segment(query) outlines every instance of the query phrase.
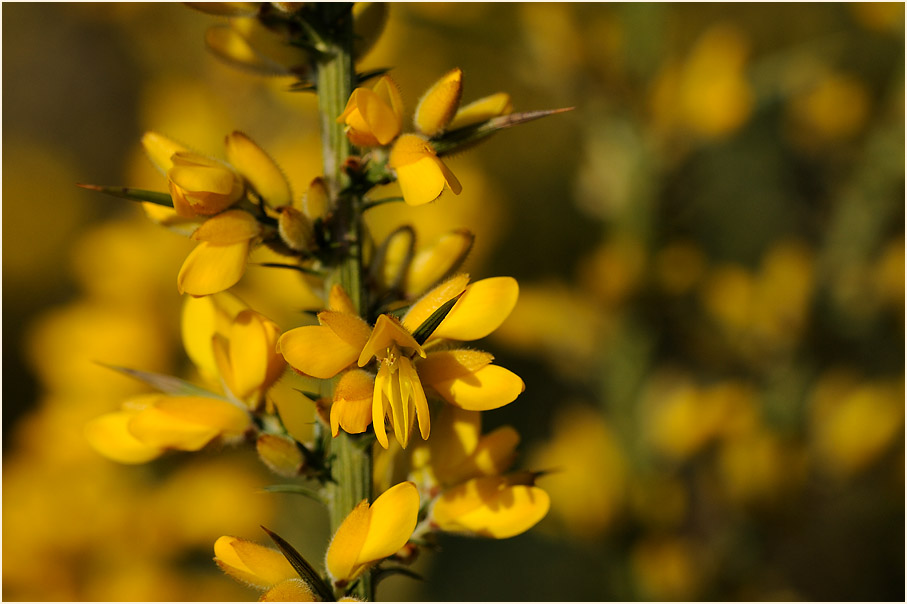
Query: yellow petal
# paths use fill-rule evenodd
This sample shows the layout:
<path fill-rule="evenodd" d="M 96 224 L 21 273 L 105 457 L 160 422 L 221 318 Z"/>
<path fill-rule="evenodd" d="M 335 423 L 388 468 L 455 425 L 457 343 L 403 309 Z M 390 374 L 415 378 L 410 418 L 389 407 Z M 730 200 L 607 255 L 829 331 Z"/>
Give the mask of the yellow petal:
<path fill-rule="evenodd" d="M 303 374 L 323 379 L 331 378 L 357 360 L 361 348 L 351 345 L 339 336 L 328 326 L 318 325 L 300 327 L 285 332 L 278 341 L 278 350 L 290 366 Z"/>
<path fill-rule="evenodd" d="M 482 98 L 460 108 L 447 128 L 452 130 L 484 122 L 495 117 L 509 114 L 513 111 L 510 95 L 506 93 L 497 93 Z"/>
<path fill-rule="evenodd" d="M 250 541 L 229 536 L 222 536 L 216 540 L 214 545 L 215 561 L 222 570 L 232 577 L 255 587 L 262 588 L 267 588 L 291 578 L 299 578 L 297 574 L 287 559 L 276 549 L 266 547 Z"/>
<path fill-rule="evenodd" d="M 326 569 L 334 582 L 344 582 L 353 579 L 362 568 L 359 562 L 359 556 L 369 528 L 371 517 L 367 500 L 363 500 L 350 512 L 338 528 L 332 539 L 326 554 Z"/>
<path fill-rule="evenodd" d="M 490 364 L 493 360 L 493 355 L 483 351 L 468 349 L 455 349 L 431 352 L 424 360 L 419 361 L 418 368 L 421 378 L 427 383 L 443 382 L 459 378 L 467 379 L 476 372 Z"/>
<path fill-rule="evenodd" d="M 422 205 L 436 199 L 447 185 L 454 194 L 459 194 L 462 188 L 459 182 L 437 155 L 429 142 L 416 135 L 408 134 L 399 137 L 391 149 L 387 166 L 395 170 L 406 203 L 413 206 Z"/>
<path fill-rule="evenodd" d="M 445 491 L 436 501 L 431 513 L 433 522 L 441 531 L 497 538 L 508 538 L 529 530 L 545 516 L 550 506 L 550 500 L 546 492 L 538 487 L 518 484 L 514 485 L 505 477 L 489 476 L 470 480 L 452 489 Z"/>
<path fill-rule="evenodd" d="M 445 405 L 433 425 L 433 434 L 429 442 L 430 455 L 419 464 L 414 458 L 413 466 L 418 468 L 429 463 L 437 478 L 443 483 L 451 482 L 448 478 L 451 469 L 456 467 L 465 462 L 478 446 L 481 429 L 481 413 L 463 410 L 450 405 Z"/>
<path fill-rule="evenodd" d="M 413 350 L 424 357 L 425 353 L 410 333 L 396 319 L 389 315 L 381 314 L 378 318 L 374 327 L 358 358 L 358 366 L 363 367 L 375 356 L 383 358 L 388 348 L 395 344 L 403 348 L 408 348 Z"/>
<path fill-rule="evenodd" d="M 340 379 L 335 387 L 330 416 L 332 435 L 336 437 L 341 426 L 346 433 L 356 434 L 364 432 L 372 422 L 371 410 L 374 386 L 374 377 L 369 373 L 358 369 L 347 371 Z"/>
<path fill-rule="evenodd" d="M 173 166 L 168 172 L 168 178 L 181 188 L 187 191 L 216 193 L 224 195 L 230 193 L 233 189 L 236 176 L 230 169 L 215 161 L 199 154 L 188 152 L 175 153 L 172 158 Z"/>
<path fill-rule="evenodd" d="M 334 284 L 329 292 L 328 305 L 328 309 L 334 311 L 356 316 L 358 313 L 346 291 L 338 284 Z"/>
<path fill-rule="evenodd" d="M 433 136 L 443 131 L 456 113 L 459 106 L 462 92 L 462 72 L 459 68 L 455 68 L 446 74 L 427 91 L 418 104 L 415 113 L 414 121 L 417 129 L 428 136 Z"/>
<path fill-rule="evenodd" d="M 474 477 L 499 475 L 510 467 L 516 457 L 516 449 L 520 439 L 518 432 L 510 426 L 503 426 L 482 437 L 476 448 L 469 457 L 461 463 L 450 468 L 442 480 L 448 484 L 455 484 Z"/>
<path fill-rule="evenodd" d="M 461 273 L 436 286 L 411 306 L 410 310 L 405 314 L 401 322 L 406 329 L 413 332 L 438 309 L 450 300 L 454 298 L 465 290 L 469 281 L 469 274 Z"/>
<path fill-rule="evenodd" d="M 149 445 L 139 440 L 128 430 L 128 425 L 136 413 L 125 411 L 119 411 L 100 416 L 89 421 L 85 427 L 85 436 L 91 446 L 104 456 L 121 463 L 134 464 L 144 463 L 158 457 L 163 453 L 163 449 Z"/>
<path fill-rule="evenodd" d="M 499 327 L 512 311 L 518 299 L 519 289 L 517 282 L 511 277 L 496 277 L 475 282 L 468 287 L 447 316 L 431 336 L 435 338 L 444 338 L 465 341 L 479 339 L 486 336 Z"/>
<path fill-rule="evenodd" d="M 245 400 L 252 395 L 266 390 L 282 371 L 283 359 L 276 351 L 279 330 L 275 324 L 260 314 L 248 309 L 240 312 L 233 321 L 228 334 L 229 363 L 231 376 L 231 389 L 234 395 L 241 400 Z"/>
<path fill-rule="evenodd" d="M 201 397 L 163 397 L 154 404 L 136 414 L 129 423 L 129 431 L 138 439 L 151 446 L 191 451 L 199 450 L 219 435 L 235 436 L 243 433 L 251 426 L 250 415 L 230 403 L 216 399 Z"/>
<path fill-rule="evenodd" d="M 415 162 L 396 168 L 397 178 L 400 185 L 404 201 L 411 206 L 423 205 L 437 199 L 443 191 L 446 183 L 443 165 L 439 159 L 433 156 L 427 156 Z"/>
<path fill-rule="evenodd" d="M 404 134 L 397 139 L 391 149 L 388 159 L 388 167 L 393 169 L 412 164 L 427 157 L 435 157 L 436 153 L 430 143 L 422 137 L 414 134 Z"/>
<path fill-rule="evenodd" d="M 466 358 L 465 353 L 476 353 L 480 351 L 461 351 L 443 351 L 430 354 L 427 359 L 419 363 L 419 373 L 424 384 L 434 389 L 439 395 L 452 404 L 467 410 L 483 411 L 498 408 L 514 401 L 525 388 L 523 381 L 515 374 L 504 368 L 488 364 L 476 369 L 470 367 L 471 358 Z"/>
<path fill-rule="evenodd" d="M 210 296 L 199 297 L 187 296 L 184 300 L 181 321 L 181 331 L 183 346 L 187 355 L 207 381 L 214 382 L 218 381 L 219 371 L 213 355 L 212 338 L 216 332 L 226 333 L 233 319 L 233 317 L 246 307 L 238 298 L 228 293 L 221 293 Z"/>
<path fill-rule="evenodd" d="M 374 91 L 364 88 L 357 88 L 352 93 L 343 113 L 338 117 L 338 121 L 347 124 L 347 136 L 354 145 L 361 146 L 375 146 L 389 144 L 399 133 L 402 126 L 401 118 L 394 110 L 390 103 Z M 382 90 L 390 90 L 386 85 Z"/>
<path fill-rule="evenodd" d="M 141 141 L 144 149 L 152 162 L 162 173 L 166 174 L 169 169 L 173 167 L 172 156 L 177 153 L 190 152 L 189 148 L 173 140 L 158 133 L 149 131 L 144 134 Z"/>
<path fill-rule="evenodd" d="M 194 296 L 203 296 L 223 291 L 235 285 L 242 277 L 245 271 L 251 241 L 245 241 L 224 245 L 216 245 L 202 240 L 187 257 L 180 270 L 177 283 L 180 293 L 188 293 Z"/>
<path fill-rule="evenodd" d="M 292 194 L 289 183 L 281 170 L 269 155 L 247 136 L 240 132 L 236 131 L 226 137 L 226 152 L 228 160 L 246 180 L 259 195 L 272 207 L 278 207 L 292 204 Z"/>
<path fill-rule="evenodd" d="M 192 239 L 203 241 L 219 245 L 225 245 L 249 240 L 259 236 L 262 227 L 252 214 L 242 210 L 235 209 L 222 212 L 206 220 L 192 235 Z"/>
<path fill-rule="evenodd" d="M 294 392 L 294 397 L 275 397 L 274 402 L 279 414 L 281 422 L 292 437 L 299 442 L 304 442 L 311 437 L 312 416 L 311 411 L 315 406 L 315 402 L 298 392 Z"/>
<path fill-rule="evenodd" d="M 285 580 L 275 585 L 262 595 L 259 601 L 265 602 L 269 601 L 288 602 L 312 602 L 316 601 L 314 594 L 308 584 L 300 578 L 296 577 Z"/>
<path fill-rule="evenodd" d="M 393 487 L 378 497 L 369 510 L 371 518 L 368 527 L 368 531 L 358 556 L 358 564 L 371 564 L 394 554 L 407 543 L 416 525 L 420 503 L 419 495 L 414 483 L 404 482 Z"/>
<path fill-rule="evenodd" d="M 437 283 L 461 264 L 472 247 L 474 236 L 471 232 L 465 229 L 459 229 L 443 235 L 434 245 L 416 254 L 409 266 L 406 278 L 406 291 L 411 294 L 420 294 Z"/>

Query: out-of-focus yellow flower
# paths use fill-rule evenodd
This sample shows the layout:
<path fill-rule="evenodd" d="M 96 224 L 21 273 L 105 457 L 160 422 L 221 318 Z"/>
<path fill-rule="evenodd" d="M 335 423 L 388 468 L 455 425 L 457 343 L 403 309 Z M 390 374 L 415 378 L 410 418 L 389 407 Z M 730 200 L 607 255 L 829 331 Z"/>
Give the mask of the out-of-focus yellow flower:
<path fill-rule="evenodd" d="M 682 241 L 675 241 L 668 244 L 659 251 L 655 258 L 655 276 L 660 286 L 668 293 L 674 295 L 681 295 L 690 291 L 701 280 L 706 268 L 706 261 L 703 251 L 692 242 Z"/>
<path fill-rule="evenodd" d="M 903 32 L 904 26 L 904 5 L 900 3 L 886 2 L 860 2 L 847 5 L 858 21 L 868 28 L 880 31 Z"/>
<path fill-rule="evenodd" d="M 223 291 L 235 285 L 245 273 L 249 252 L 253 242 L 261 232 L 260 223 L 247 211 L 235 209 L 221 213 L 207 220 L 191 236 L 200 242 L 187 257 L 178 273 L 177 282 L 180 293 L 188 293 L 194 296 L 204 296 Z"/>
<path fill-rule="evenodd" d="M 609 308 L 617 307 L 638 289 L 644 274 L 646 259 L 646 254 L 642 244 L 638 239 L 627 237 L 617 237 L 602 244 L 583 261 L 580 270 L 580 278 L 585 289 L 596 299 Z"/>
<path fill-rule="evenodd" d="M 342 114 L 337 118 L 337 122 L 346 124 L 346 134 L 352 144 L 362 147 L 370 147 L 388 144 L 398 136 L 402 128 L 403 102 L 396 84 L 389 76 L 382 76 L 371 89 L 359 87 L 353 91 Z"/>
<path fill-rule="evenodd" d="M 811 148 L 819 148 L 829 142 L 836 142 L 852 138 L 862 130 L 870 114 L 871 100 L 865 84 L 852 75 L 841 73 L 829 73 L 814 82 L 807 88 L 793 97 L 789 109 L 795 140 Z"/>
<path fill-rule="evenodd" d="M 471 479 L 444 491 L 435 501 L 430 513 L 431 525 L 442 531 L 502 539 L 521 534 L 539 522 L 547 513 L 550 506 L 550 499 L 546 492 L 533 484 L 535 476 L 531 473 L 526 472 L 500 476 L 487 476 Z"/>
<path fill-rule="evenodd" d="M 635 545 L 630 558 L 632 570 L 637 586 L 641 592 L 641 599 L 654 600 L 691 600 L 695 599 L 702 581 L 702 571 L 693 546 L 688 540 L 680 537 L 669 537 L 657 538 L 653 537 L 644 539 Z"/>
<path fill-rule="evenodd" d="M 172 397 L 161 395 L 148 395 L 126 401 L 122 410 L 101 416 L 89 422 L 85 428 L 85 435 L 91 445 L 103 455 L 123 463 L 142 463 L 158 456 L 168 449 L 188 451 L 197 451 L 218 437 L 235 438 L 244 434 L 253 425 L 250 416 L 234 404 L 218 399 L 192 396 Z"/>
<path fill-rule="evenodd" d="M 753 407 L 753 392 L 746 385 L 733 382 L 716 384 L 706 388 L 699 387 L 682 378 L 668 378 L 654 380 L 644 403 L 647 415 L 645 428 L 648 438 L 655 449 L 667 457 L 679 460 L 689 459 L 722 434 L 736 434 L 741 428 L 740 421 L 751 421 L 752 415 L 747 411 Z"/>
<path fill-rule="evenodd" d="M 415 206 L 431 202 L 438 198 L 447 186 L 456 196 L 462 191 L 462 187 L 456 177 L 436 154 L 429 141 L 416 134 L 406 134 L 398 138 L 391 150 L 387 166 L 395 171 L 406 203 Z"/>
<path fill-rule="evenodd" d="M 228 63 L 237 67 L 266 75 L 275 75 L 304 74 L 308 69 L 310 57 L 306 50 L 288 43 L 287 37 L 283 33 L 267 27 L 257 17 L 253 16 L 235 16 L 229 20 L 228 24 L 211 26 L 206 32 L 205 41 L 209 49 L 217 56 Z"/>
<path fill-rule="evenodd" d="M 496 329 L 516 304 L 518 289 L 515 279 L 504 277 L 487 279 L 468 285 L 469 275 L 461 274 L 439 285 L 415 303 L 400 321 L 388 315 L 380 315 L 373 329 L 353 312 L 349 299 L 340 289 L 334 306 L 343 309 L 322 311 L 318 316 L 320 325 L 305 326 L 286 331 L 278 341 L 278 348 L 292 368 L 304 374 L 328 380 L 354 364 L 365 368 L 374 357 L 379 362 L 373 390 L 372 421 L 378 440 L 385 449 L 388 445 L 384 417 L 389 419 L 398 442 L 405 447 L 414 423 L 418 419 L 421 436 L 426 440 L 430 430 L 430 419 L 423 384 L 430 387 L 445 400 L 464 409 L 483 410 L 496 408 L 512 402 L 525 389 L 522 379 L 503 368 L 491 365 L 492 355 L 480 351 L 460 349 L 442 349 L 441 340 L 469 341 L 484 337 Z M 458 296 L 457 302 L 425 342 L 425 349 L 434 346 L 428 353 L 411 335 L 437 310 Z M 354 394 L 343 401 L 336 420 L 341 425 L 340 418 L 348 412 L 347 420 L 358 429 L 363 423 L 352 409 L 360 409 L 365 382 L 358 378 Z"/>
<path fill-rule="evenodd" d="M 886 244 L 874 268 L 874 279 L 881 302 L 889 304 L 901 319 L 903 325 L 903 313 L 905 301 L 905 243 L 903 238 L 898 238 Z"/>
<path fill-rule="evenodd" d="M 583 291 L 574 291 L 559 283 L 542 283 L 521 288 L 520 299 L 510 316 L 494 334 L 496 340 L 516 350 L 529 351 L 541 355 L 558 370 L 569 376 L 579 376 L 592 367 L 596 361 L 596 353 L 609 334 L 607 318 Z"/>
<path fill-rule="evenodd" d="M 811 402 L 810 421 L 813 449 L 820 465 L 834 475 L 845 478 L 850 477 L 870 467 L 890 448 L 898 435 L 903 433 L 904 419 L 904 385 L 902 379 L 858 383 L 855 377 L 839 371 L 832 371 L 822 377 L 814 388 Z"/>
<path fill-rule="evenodd" d="M 726 492 L 732 501 L 741 503 L 754 502 L 776 503 L 795 486 L 803 481 L 806 475 L 806 457 L 789 442 L 763 428 L 759 428 L 723 441 L 718 454 L 718 463 Z"/>
<path fill-rule="evenodd" d="M 669 63 L 658 78 L 653 91 L 652 106 L 656 126 L 666 135 L 678 130 L 707 139 L 721 138 L 731 133 L 741 126 L 749 116 L 753 100 L 753 94 L 745 73 L 749 44 L 744 32 L 730 25 L 720 24 L 712 27 L 702 34 L 682 64 Z"/>
<path fill-rule="evenodd" d="M 550 469 L 550 473 L 541 478 L 546 490 L 551 495 L 552 515 L 569 533 L 582 538 L 594 539 L 602 535 L 612 523 L 624 505 L 627 478 L 626 459 L 610 427 L 599 413 L 585 407 L 573 406 L 562 410 L 555 418 L 553 439 L 534 450 L 530 458 L 531 467 Z"/>
<path fill-rule="evenodd" d="M 403 482 L 391 488 L 378 497 L 370 507 L 365 499 L 357 505 L 344 520 L 334 535 L 326 555 L 327 570 L 334 583 L 343 585 L 356 578 L 369 567 L 394 554 L 407 543 L 416 526 L 420 503 L 418 491 L 412 482 Z"/>

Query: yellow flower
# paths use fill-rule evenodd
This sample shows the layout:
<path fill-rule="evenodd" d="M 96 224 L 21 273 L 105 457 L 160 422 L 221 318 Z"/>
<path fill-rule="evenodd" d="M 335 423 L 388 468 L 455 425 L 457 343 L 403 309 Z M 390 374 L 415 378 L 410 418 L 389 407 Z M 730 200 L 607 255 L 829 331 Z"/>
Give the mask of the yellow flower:
<path fill-rule="evenodd" d="M 403 102 L 396 84 L 387 76 L 382 76 L 372 89 L 359 87 L 353 91 L 343 112 L 337 119 L 337 123 L 345 123 L 347 136 L 352 144 L 362 147 L 370 147 L 388 144 L 399 135 L 402 125 Z"/>
<path fill-rule="evenodd" d="M 432 525 L 445 532 L 458 533 L 496 538 L 507 538 L 523 533 L 541 520 L 547 514 L 551 501 L 545 491 L 533 485 L 534 474 L 526 472 L 504 476 L 485 476 L 471 479 L 444 492 L 435 502 L 430 515 Z"/>
<path fill-rule="evenodd" d="M 546 515 L 549 507 L 548 494 L 533 485 L 534 475 L 525 472 L 502 476 L 515 458 L 519 435 L 511 426 L 503 426 L 485 435 L 481 435 L 481 413 L 474 411 L 467 411 L 452 406 L 444 408 L 437 419 L 433 439 L 413 450 L 411 475 L 424 491 L 436 497 L 429 515 L 432 527 L 445 531 L 505 539 L 528 530 Z"/>
<path fill-rule="evenodd" d="M 506 369 L 492 365 L 493 356 L 481 351 L 461 349 L 441 349 L 441 340 L 469 341 L 485 337 L 500 325 L 516 304 L 518 289 L 516 281 L 508 277 L 487 279 L 468 285 L 469 275 L 461 274 L 439 285 L 414 304 L 400 322 L 389 315 L 380 315 L 373 329 L 352 311 L 351 305 L 334 303 L 318 315 L 319 325 L 301 327 L 287 331 L 278 341 L 278 348 L 292 368 L 306 375 L 328 379 L 353 366 L 367 367 L 374 357 L 379 362 L 372 395 L 372 420 L 377 438 L 383 447 L 388 447 L 384 418 L 388 419 L 398 442 L 405 448 L 414 424 L 417 420 L 423 439 L 427 439 L 430 431 L 430 421 L 423 383 L 451 404 L 470 410 L 491 410 L 511 402 L 525 389 L 522 379 Z M 343 426 L 345 421 L 360 431 L 365 429 L 361 415 L 367 385 L 363 378 L 357 378 L 356 388 L 344 391 L 342 403 L 331 423 Z M 437 310 L 456 297 L 460 297 L 445 318 L 425 341 L 426 351 L 411 335 Z"/>
<path fill-rule="evenodd" d="M 366 500 L 361 501 L 344 520 L 333 537 L 326 555 L 327 571 L 335 584 L 345 584 L 359 576 L 364 570 L 395 553 L 406 545 L 416 526 L 420 504 L 419 493 L 412 482 L 403 482 L 385 491 L 370 507 Z"/>
<path fill-rule="evenodd" d="M 191 217 L 199 215 L 213 215 L 226 209 L 240 200 L 244 193 L 243 180 L 227 166 L 215 160 L 193 152 L 177 152 L 170 158 L 172 166 L 167 172 L 171 197 L 176 214 L 183 217 Z"/>
<path fill-rule="evenodd" d="M 203 377 L 212 383 L 225 386 L 232 397 L 245 403 L 253 410 L 257 410 L 264 398 L 264 393 L 280 378 L 286 366 L 282 356 L 277 353 L 275 346 L 281 332 L 275 323 L 262 315 L 248 308 L 236 298 L 228 294 L 219 294 L 202 298 L 187 298 L 184 304 L 182 320 L 182 333 L 183 343 L 189 357 L 195 363 Z"/>
<path fill-rule="evenodd" d="M 456 177 L 437 155 L 429 141 L 416 134 L 406 134 L 399 137 L 392 147 L 387 166 L 395 171 L 405 201 L 408 205 L 419 206 L 439 198 L 446 185 L 456 196 L 463 190 Z"/>
<path fill-rule="evenodd" d="M 103 455 L 123 463 L 141 463 L 153 459 L 169 449 L 188 451 L 198 451 L 217 438 L 235 438 L 241 436 L 253 426 L 249 414 L 233 404 L 220 399 L 196 396 L 170 396 L 153 394 L 136 398 L 126 402 L 122 410 L 95 418 L 86 425 L 85 434 L 90 444 Z"/>
<path fill-rule="evenodd" d="M 235 285 L 245 273 L 249 252 L 253 242 L 261 232 L 261 227 L 256 218 L 244 210 L 234 209 L 219 214 L 207 220 L 193 233 L 192 238 L 200 241 L 199 245 L 188 255 L 179 272 L 177 282 L 179 292 L 197 296 L 205 296 L 223 291 Z"/>
<path fill-rule="evenodd" d="M 233 578 L 254 588 L 267 591 L 261 596 L 261 601 L 298 601 L 311 602 L 316 600 L 308 584 L 300 578 L 286 557 L 278 550 L 236 537 L 222 536 L 214 543 L 215 561 L 222 570 Z"/>
<path fill-rule="evenodd" d="M 287 206 L 292 202 L 292 192 L 285 176 L 268 154 L 243 133 L 234 132 L 227 136 L 225 142 L 229 165 L 191 151 L 179 143 L 154 132 L 147 132 L 142 139 L 142 143 L 150 159 L 168 178 L 173 210 L 148 203 L 144 204 L 146 211 L 153 220 L 182 232 L 189 226 L 194 226 L 199 217 L 211 216 L 192 232 L 192 238 L 201 242 L 186 259 L 178 276 L 178 291 L 196 296 L 209 295 L 229 288 L 236 284 L 244 274 L 250 248 L 263 230 L 253 214 L 238 209 L 228 210 L 250 192 L 271 208 Z"/>

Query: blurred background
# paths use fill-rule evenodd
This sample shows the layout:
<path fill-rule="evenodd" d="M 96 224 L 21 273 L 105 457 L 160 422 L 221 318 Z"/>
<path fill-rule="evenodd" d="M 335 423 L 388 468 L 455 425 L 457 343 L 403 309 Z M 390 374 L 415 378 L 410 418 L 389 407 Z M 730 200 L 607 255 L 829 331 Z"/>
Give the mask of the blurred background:
<path fill-rule="evenodd" d="M 521 300 L 509 321 L 483 347 L 524 378 L 528 390 L 513 404 L 485 415 L 485 428 L 513 424 L 522 435 L 520 467 L 553 470 L 538 481 L 553 497 L 550 515 L 529 534 L 494 542 L 450 537 L 415 563 L 425 582 L 396 577 L 381 585 L 380 599 L 477 600 L 904 600 L 904 4 L 393 4 L 385 34 L 361 67 L 392 67 L 410 114 L 423 90 L 451 67 L 464 68 L 464 102 L 502 90 L 511 93 L 516 111 L 571 106 L 576 110 L 506 131 L 448 163 L 465 189 L 428 207 L 381 206 L 369 218 L 376 240 L 404 221 L 416 224 L 423 244 L 452 227 L 467 226 L 479 236 L 467 266 L 474 278 L 511 274 L 521 283 Z M 220 158 L 225 135 L 239 128 L 258 142 L 284 167 L 298 196 L 321 168 L 313 97 L 287 91 L 287 81 L 236 71 L 205 51 L 203 32 L 219 19 L 173 4 L 3 4 L 3 596 L 5 600 L 253 600 L 259 595 L 223 576 L 211 561 L 213 541 L 225 533 L 265 542 L 259 524 L 279 531 L 312 560 L 320 560 L 328 539 L 320 510 L 298 497 L 260 492 L 273 481 L 249 449 L 176 454 L 143 466 L 120 466 L 101 457 L 85 444 L 81 426 L 145 387 L 96 365 L 97 361 L 193 377 L 180 343 L 177 272 L 192 243 L 152 224 L 134 204 L 77 189 L 74 183 L 123 184 L 164 191 L 166 184 L 141 153 L 140 136 L 151 128 Z M 305 304 L 303 287 L 277 281 L 267 268 L 250 267 L 240 291 L 269 291 L 252 305 L 287 327 Z"/>

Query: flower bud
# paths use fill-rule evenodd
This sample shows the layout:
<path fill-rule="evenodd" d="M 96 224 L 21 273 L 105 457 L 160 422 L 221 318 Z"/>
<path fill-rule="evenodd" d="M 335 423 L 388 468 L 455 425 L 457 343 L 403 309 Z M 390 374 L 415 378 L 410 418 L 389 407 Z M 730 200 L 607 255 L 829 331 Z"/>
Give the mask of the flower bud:
<path fill-rule="evenodd" d="M 284 206 L 279 209 L 278 226 L 278 232 L 283 242 L 291 249 L 295 251 L 302 252 L 311 250 L 315 248 L 314 233 L 311 223 L 304 213 L 290 206 Z"/>
<path fill-rule="evenodd" d="M 304 458 L 295 440 L 271 434 L 263 434 L 256 440 L 256 448 L 260 458 L 272 471 L 281 476 L 291 477 L 299 475 L 304 466 Z"/>

